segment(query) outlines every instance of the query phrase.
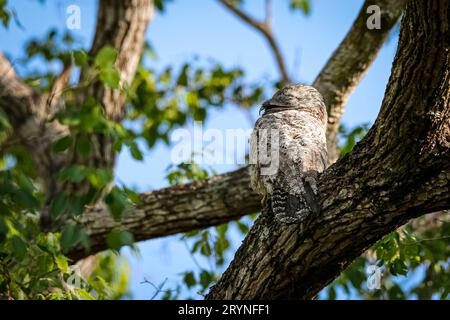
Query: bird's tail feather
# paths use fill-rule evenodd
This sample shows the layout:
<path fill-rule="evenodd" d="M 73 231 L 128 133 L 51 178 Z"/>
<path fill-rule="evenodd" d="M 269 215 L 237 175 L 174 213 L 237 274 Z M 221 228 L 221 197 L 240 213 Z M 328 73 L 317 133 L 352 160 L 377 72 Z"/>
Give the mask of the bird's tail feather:
<path fill-rule="evenodd" d="M 304 183 L 305 191 L 302 196 L 293 195 L 281 189 L 275 189 L 270 199 L 272 211 L 276 220 L 283 223 L 290 224 L 308 222 L 313 217 L 317 215 L 320 211 L 320 207 L 316 196 L 308 182 Z"/>

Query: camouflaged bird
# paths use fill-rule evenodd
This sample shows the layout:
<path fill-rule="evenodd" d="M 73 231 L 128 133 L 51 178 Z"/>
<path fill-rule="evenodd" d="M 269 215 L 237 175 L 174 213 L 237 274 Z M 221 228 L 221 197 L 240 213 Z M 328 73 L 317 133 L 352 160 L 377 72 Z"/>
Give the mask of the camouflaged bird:
<path fill-rule="evenodd" d="M 287 224 L 308 222 L 320 212 L 320 205 L 318 199 L 318 188 L 317 184 L 318 174 L 326 168 L 327 162 L 326 132 L 327 120 L 326 106 L 320 93 L 313 87 L 302 85 L 288 85 L 280 90 L 269 100 L 263 103 L 260 112 L 264 111 L 263 115 L 258 119 L 251 136 L 250 147 L 250 167 L 252 188 L 263 197 L 263 212 L 267 211 L 272 212 L 276 220 Z"/>

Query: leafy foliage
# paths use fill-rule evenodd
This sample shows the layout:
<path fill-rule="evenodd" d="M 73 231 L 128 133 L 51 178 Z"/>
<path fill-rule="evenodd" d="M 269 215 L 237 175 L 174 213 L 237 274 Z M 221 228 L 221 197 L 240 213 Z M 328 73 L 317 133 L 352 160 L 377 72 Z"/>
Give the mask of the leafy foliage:
<path fill-rule="evenodd" d="M 290 0 L 290 8 L 293 10 L 298 10 L 302 11 L 305 15 L 309 15 L 311 10 L 311 5 L 310 0 Z"/>
<path fill-rule="evenodd" d="M 340 298 L 361 296 L 367 299 L 408 299 L 412 298 L 425 299 L 448 299 L 450 287 L 448 275 L 449 269 L 449 247 L 450 242 L 448 237 L 449 223 L 447 222 L 431 231 L 436 238 L 426 238 L 420 239 L 411 232 L 412 228 L 410 225 L 402 230 L 389 234 L 372 247 L 366 254 L 359 258 L 336 280 L 325 291 L 327 299 L 336 299 L 338 290 L 342 292 Z M 366 271 L 370 265 L 375 265 L 382 271 L 380 288 L 371 290 L 366 286 L 369 275 Z M 419 281 L 410 281 L 407 277 L 418 277 Z"/>
<path fill-rule="evenodd" d="M 339 138 L 341 143 L 340 148 L 340 152 L 341 156 L 342 156 L 350 152 L 356 144 L 358 142 L 365 136 L 369 129 L 369 124 L 363 124 L 355 127 L 351 129 L 347 128 L 345 125 L 341 124 L 339 128 Z"/>
<path fill-rule="evenodd" d="M 9 25 L 10 17 L 11 14 L 7 7 L 7 0 L 0 0 L 0 20 L 5 28 L 6 27 Z"/>

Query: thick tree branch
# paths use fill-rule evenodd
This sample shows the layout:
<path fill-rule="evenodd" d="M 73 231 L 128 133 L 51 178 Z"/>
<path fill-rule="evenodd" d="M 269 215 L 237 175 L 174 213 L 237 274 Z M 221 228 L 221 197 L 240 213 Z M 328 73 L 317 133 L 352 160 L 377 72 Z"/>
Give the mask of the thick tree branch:
<path fill-rule="evenodd" d="M 328 116 L 327 141 L 328 147 L 329 164 L 335 163 L 339 156 L 337 137 L 341 118 L 343 114 L 348 99 L 369 68 L 388 37 L 390 32 L 399 19 L 405 4 L 406 0 L 366 0 L 356 19 L 347 35 L 328 61 L 313 84 L 323 95 L 327 106 Z M 381 9 L 381 30 L 369 30 L 366 25 L 368 17 L 367 7 L 371 5 L 378 5 Z"/>
<path fill-rule="evenodd" d="M 114 221 L 108 211 L 102 207 L 90 208 L 81 218 L 81 222 L 91 236 L 92 248 L 94 252 L 106 249 L 105 238 L 113 228 L 124 228 L 131 230 L 136 240 L 145 240 L 208 227 L 225 223 L 251 213 L 256 213 L 260 208 L 260 198 L 248 187 L 250 183 L 248 169 L 244 168 L 231 173 L 214 177 L 208 180 L 142 194 L 140 196 L 142 203 L 135 208 L 131 209 L 120 222 Z M 70 254 L 76 259 L 86 254 L 80 250 L 76 250 Z"/>
<path fill-rule="evenodd" d="M 233 13 L 248 25 L 256 30 L 261 33 L 268 43 L 275 58 L 280 75 L 284 83 L 289 83 L 290 79 L 281 50 L 275 38 L 271 29 L 271 19 L 270 0 L 266 4 L 266 22 L 261 22 L 252 17 L 243 11 L 230 1 L 228 0 L 218 0 L 223 6 Z"/>
<path fill-rule="evenodd" d="M 378 119 L 364 140 L 355 147 L 354 151 L 326 170 L 320 178 L 321 214 L 306 228 L 297 225 L 285 226 L 277 225 L 268 213 L 260 216 L 227 270 L 207 297 L 212 299 L 311 299 L 346 268 L 352 261 L 384 235 L 420 215 L 450 208 L 450 31 L 448 27 L 450 18 L 450 0 L 427 2 L 419 0 L 410 0 L 407 5 L 393 70 Z M 440 19 L 427 19 L 432 16 Z"/>

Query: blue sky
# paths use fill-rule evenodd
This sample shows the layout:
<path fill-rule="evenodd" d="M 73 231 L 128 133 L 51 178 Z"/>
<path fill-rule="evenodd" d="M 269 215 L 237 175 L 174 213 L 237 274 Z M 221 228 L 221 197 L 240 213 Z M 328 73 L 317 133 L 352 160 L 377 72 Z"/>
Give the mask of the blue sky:
<path fill-rule="evenodd" d="M 244 69 L 249 80 L 256 81 L 267 78 L 276 79 L 277 71 L 270 51 L 261 37 L 226 11 L 214 0 L 174 0 L 168 5 L 165 13 L 156 15 L 147 32 L 147 39 L 153 44 L 159 59 L 150 62 L 152 68 L 161 69 L 168 65 L 179 65 L 195 56 L 205 60 L 211 58 L 229 67 L 238 66 Z M 356 16 L 363 1 L 352 0 L 346 1 L 314 0 L 311 14 L 308 18 L 298 12 L 293 13 L 288 10 L 288 1 L 276 0 L 274 10 L 274 32 L 285 56 L 291 76 L 298 81 L 311 83 L 345 35 Z M 22 55 L 24 42 L 32 37 L 41 37 L 52 27 L 63 31 L 66 26 L 66 8 L 72 4 L 80 5 L 81 11 L 81 29 L 73 31 L 75 35 L 82 39 L 84 46 L 89 47 L 95 29 L 96 1 L 88 0 L 62 0 L 48 1 L 45 6 L 34 0 L 12 0 L 23 29 L 13 23 L 7 31 L 0 27 L 0 49 L 15 58 Z M 132 270 L 131 289 L 134 298 L 146 299 L 153 295 L 152 287 L 140 284 L 144 277 L 157 284 L 168 278 L 168 286 L 175 285 L 181 272 L 190 269 L 195 269 L 195 265 L 182 243 L 177 240 L 179 236 L 147 241 L 140 244 L 141 257 L 134 257 L 127 249 L 122 253 L 130 258 Z M 371 69 L 350 99 L 343 120 L 345 124 L 351 126 L 374 121 L 379 110 L 396 48 L 395 38 L 385 45 Z M 139 163 L 132 160 L 127 151 L 120 155 L 117 167 L 117 179 L 140 190 L 151 190 L 166 186 L 165 171 L 170 162 L 170 148 L 163 145 L 157 145 L 154 149 L 145 152 L 145 160 Z M 241 111 L 232 105 L 220 111 L 213 111 L 206 124 L 206 128 L 216 128 L 222 130 L 233 128 L 249 129 L 252 125 Z M 246 9 L 258 18 L 262 16 L 263 0 L 247 0 Z M 217 166 L 217 172 L 229 171 L 234 166 Z M 235 235 L 235 248 L 241 242 Z"/>

